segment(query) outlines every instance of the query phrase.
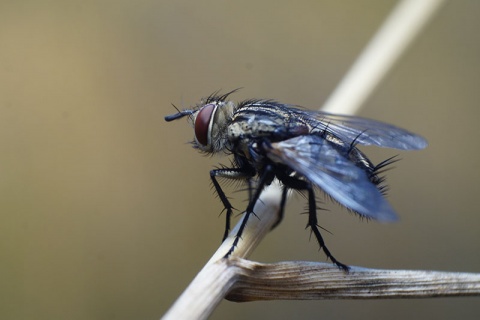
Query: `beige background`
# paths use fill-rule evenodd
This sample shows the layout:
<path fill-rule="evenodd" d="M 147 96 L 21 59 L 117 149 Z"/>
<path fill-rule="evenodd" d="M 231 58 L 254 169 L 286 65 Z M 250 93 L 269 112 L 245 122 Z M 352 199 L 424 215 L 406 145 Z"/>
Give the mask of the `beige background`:
<path fill-rule="evenodd" d="M 220 243 L 224 223 L 220 204 L 210 189 L 208 171 L 219 162 L 228 163 L 227 159 L 202 157 L 187 144 L 194 134 L 185 121 L 165 123 L 162 117 L 175 111 L 169 103 L 187 107 L 216 90 L 244 87 L 233 99 L 270 98 L 311 108 L 320 107 L 396 1 L 113 1 L 4 1 L 0 1 L 0 319 L 158 319 L 186 286 Z M 401 222 L 391 225 L 362 222 L 333 204 L 318 219 L 332 234 L 325 238 L 336 257 L 348 264 L 370 267 L 480 272 L 479 153 L 480 121 L 480 1 L 457 0 L 447 4 L 371 98 L 360 114 L 402 126 L 427 137 L 431 146 L 422 152 L 402 152 L 369 148 L 365 151 L 377 162 L 398 153 L 402 159 L 388 175 L 391 202 L 401 216 Z M 479 319 L 479 298 L 448 299 L 361 301 L 264 302 L 239 304 L 224 301 L 211 319 L 287 319 L 295 316 L 305 319 L 424 319 Z M 304 201 L 298 196 L 289 205 L 284 223 L 267 237 L 251 258 L 263 262 L 300 259 L 326 261 L 305 229 Z M 238 208 L 244 206 L 244 193 L 231 193 Z"/>

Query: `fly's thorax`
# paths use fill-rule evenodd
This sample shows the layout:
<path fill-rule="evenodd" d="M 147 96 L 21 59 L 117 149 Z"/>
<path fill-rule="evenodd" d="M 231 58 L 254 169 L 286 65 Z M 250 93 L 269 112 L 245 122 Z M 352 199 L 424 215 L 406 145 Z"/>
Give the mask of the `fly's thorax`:
<path fill-rule="evenodd" d="M 203 152 L 210 153 L 214 153 L 222 151 L 227 147 L 228 140 L 226 139 L 227 133 L 227 126 L 237 105 L 231 101 L 213 101 L 205 104 L 201 104 L 197 112 L 193 115 L 193 119 L 195 134 L 195 139 L 194 141 L 195 147 Z"/>
<path fill-rule="evenodd" d="M 273 142 L 280 141 L 297 136 L 310 134 L 316 127 L 300 114 L 296 114 L 286 105 L 266 100 L 242 102 L 234 112 L 231 122 L 228 127 L 228 137 L 235 145 L 245 139 L 250 139 L 254 141 L 265 138 L 269 141 Z"/>
<path fill-rule="evenodd" d="M 285 122 L 279 117 L 266 117 L 250 111 L 248 112 L 240 111 L 233 114 L 232 119 L 227 129 L 228 131 L 228 138 L 235 143 L 239 140 L 248 139 L 255 139 L 263 137 L 271 137 L 276 134 L 277 134 L 280 128 L 285 128 Z"/>

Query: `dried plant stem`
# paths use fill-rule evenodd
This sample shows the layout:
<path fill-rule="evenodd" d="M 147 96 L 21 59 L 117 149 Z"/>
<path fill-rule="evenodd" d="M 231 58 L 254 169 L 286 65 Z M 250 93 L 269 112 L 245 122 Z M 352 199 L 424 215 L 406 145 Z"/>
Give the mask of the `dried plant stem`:
<path fill-rule="evenodd" d="M 441 0 L 404 0 L 399 2 L 382 26 L 366 47 L 340 83 L 321 109 L 327 112 L 347 114 L 355 114 L 389 71 L 426 24 L 445 1 Z"/>
<path fill-rule="evenodd" d="M 307 300 L 330 299 L 370 299 L 393 298 L 419 298 L 465 296 L 480 296 L 480 274 L 449 272 L 404 270 L 383 270 L 352 267 L 349 273 L 345 273 L 332 264 L 324 263 L 293 261 L 270 264 L 263 264 L 246 260 L 236 259 L 230 262 L 231 269 L 237 269 L 238 276 L 226 299 L 239 302 L 265 300 Z"/>
<path fill-rule="evenodd" d="M 222 244 L 212 257 L 174 304 L 162 319 L 206 319 L 213 311 L 218 304 L 223 300 L 238 278 L 241 273 L 241 269 L 234 266 L 230 261 L 236 261 L 236 258 L 246 258 L 255 248 L 269 231 L 278 219 L 279 201 L 277 196 L 280 188 L 278 184 L 272 183 L 262 194 L 254 210 L 256 217 L 251 217 L 243 234 L 239 245 L 232 254 L 229 259 L 222 259 L 230 248 L 240 225 L 238 223 L 229 236 Z"/>

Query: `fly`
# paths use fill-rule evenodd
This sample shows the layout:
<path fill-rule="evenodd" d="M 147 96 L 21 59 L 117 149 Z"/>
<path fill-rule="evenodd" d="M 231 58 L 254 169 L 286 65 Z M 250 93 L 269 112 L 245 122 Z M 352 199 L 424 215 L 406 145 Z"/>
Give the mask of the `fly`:
<path fill-rule="evenodd" d="M 232 166 L 210 170 L 210 177 L 214 187 L 226 211 L 226 222 L 223 240 L 228 236 L 233 208 L 217 179 L 223 178 L 247 181 L 249 188 L 249 198 L 246 213 L 232 245 L 225 257 L 229 256 L 237 246 L 247 222 L 263 189 L 277 178 L 283 186 L 279 217 L 282 218 L 288 189 L 298 190 L 306 193 L 308 197 L 308 223 L 307 223 L 327 257 L 340 268 L 348 271 L 348 266 L 340 262 L 330 253 L 320 232 L 316 214 L 317 208 L 314 186 L 319 188 L 341 205 L 363 217 L 380 221 L 395 221 L 398 216 L 384 197 L 385 190 L 384 179 L 381 175 L 385 167 L 398 160 L 393 157 L 375 165 L 358 149 L 356 145 L 367 145 L 404 150 L 418 150 L 427 147 L 427 141 L 420 136 L 392 125 L 360 117 L 331 114 L 319 111 L 311 111 L 270 100 L 248 100 L 238 103 L 226 99 L 236 90 L 222 95 L 215 93 L 202 100 L 195 107 L 164 117 L 167 122 L 188 116 L 194 129 L 195 137 L 192 143 L 193 147 L 206 154 L 224 153 L 233 157 Z"/>

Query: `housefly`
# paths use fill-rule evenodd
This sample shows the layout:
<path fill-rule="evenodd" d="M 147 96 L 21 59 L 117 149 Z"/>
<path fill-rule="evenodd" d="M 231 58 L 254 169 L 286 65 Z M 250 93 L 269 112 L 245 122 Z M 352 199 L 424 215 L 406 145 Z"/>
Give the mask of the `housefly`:
<path fill-rule="evenodd" d="M 248 220 L 263 189 L 277 178 L 283 186 L 279 217 L 282 218 L 288 189 L 299 190 L 306 193 L 308 200 L 308 225 L 327 257 L 340 268 L 348 270 L 347 266 L 336 259 L 329 251 L 324 241 L 317 222 L 315 190 L 316 186 L 341 205 L 363 217 L 380 221 L 393 221 L 397 219 L 396 213 L 384 197 L 385 189 L 384 178 L 381 174 L 389 164 L 397 160 L 393 157 L 375 165 L 356 146 L 367 145 L 405 150 L 416 150 L 425 148 L 428 142 L 422 137 L 392 125 L 360 117 L 331 114 L 319 111 L 311 111 L 270 100 L 248 100 L 238 103 L 226 99 L 236 90 L 222 95 L 215 93 L 202 100 L 195 107 L 164 117 L 167 122 L 185 117 L 189 119 L 194 129 L 195 137 L 192 143 L 193 147 L 206 154 L 224 153 L 233 157 L 231 166 L 218 168 L 210 171 L 210 177 L 214 187 L 226 211 L 226 224 L 223 239 L 228 236 L 233 207 L 218 182 L 218 178 L 244 180 L 249 187 L 249 199 L 244 218 L 236 235 L 232 246 L 225 257 L 229 256 L 237 245 Z"/>

